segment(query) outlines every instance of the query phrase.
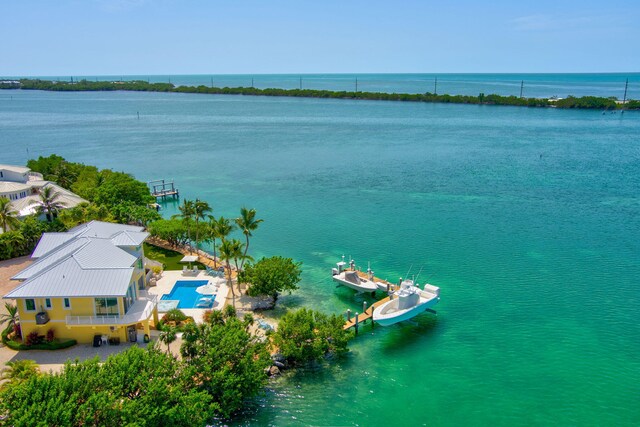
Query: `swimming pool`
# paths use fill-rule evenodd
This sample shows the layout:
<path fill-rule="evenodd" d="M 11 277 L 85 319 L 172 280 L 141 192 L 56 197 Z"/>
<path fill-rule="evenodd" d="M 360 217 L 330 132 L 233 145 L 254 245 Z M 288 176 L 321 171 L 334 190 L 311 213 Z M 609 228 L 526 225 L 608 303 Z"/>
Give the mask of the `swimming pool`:
<path fill-rule="evenodd" d="M 196 289 L 201 286 L 205 285 L 209 282 L 206 280 L 192 281 L 182 281 L 178 280 L 175 284 L 170 293 L 162 296 L 160 300 L 177 300 L 178 302 L 177 308 L 182 309 L 202 308 L 204 309 L 211 308 L 215 299 L 215 295 L 203 295 L 197 292 Z"/>

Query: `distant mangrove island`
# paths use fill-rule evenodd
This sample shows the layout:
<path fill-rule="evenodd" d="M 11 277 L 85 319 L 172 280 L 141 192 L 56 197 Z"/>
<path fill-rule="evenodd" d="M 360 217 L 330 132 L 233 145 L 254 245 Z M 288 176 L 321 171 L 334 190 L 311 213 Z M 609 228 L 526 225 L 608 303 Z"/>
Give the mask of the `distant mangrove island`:
<path fill-rule="evenodd" d="M 428 92 L 419 94 L 352 91 L 341 91 L 302 89 L 286 89 L 272 88 L 260 89 L 253 87 L 237 87 L 179 86 L 169 83 L 151 83 L 143 80 L 125 81 L 90 81 L 86 80 L 70 81 L 55 81 L 36 79 L 0 80 L 0 89 L 12 89 L 58 91 L 138 91 L 237 95 L 324 98 L 388 101 L 493 105 L 532 107 L 547 107 L 567 109 L 636 110 L 640 109 L 640 100 L 618 101 L 614 96 L 609 98 L 592 96 L 557 98 L 530 98 L 479 93 L 478 96 L 438 94 Z"/>

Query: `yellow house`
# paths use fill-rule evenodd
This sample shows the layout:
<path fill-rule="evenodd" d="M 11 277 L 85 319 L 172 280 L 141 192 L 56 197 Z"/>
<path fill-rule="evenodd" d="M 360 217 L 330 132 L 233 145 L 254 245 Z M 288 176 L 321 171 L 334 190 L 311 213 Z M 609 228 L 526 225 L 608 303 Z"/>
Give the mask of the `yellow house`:
<path fill-rule="evenodd" d="M 72 338 L 82 343 L 91 343 L 98 334 L 102 339 L 118 338 L 122 341 L 137 341 L 150 332 L 151 323 L 158 323 L 157 296 L 147 294 L 142 243 L 150 235 L 141 227 L 93 221 L 74 228 L 65 233 L 44 233 L 31 256 L 37 260 L 12 278 L 23 282 L 3 298 L 16 300 L 23 338 L 35 331 L 40 335 L 46 335 L 51 328 L 56 338 Z"/>

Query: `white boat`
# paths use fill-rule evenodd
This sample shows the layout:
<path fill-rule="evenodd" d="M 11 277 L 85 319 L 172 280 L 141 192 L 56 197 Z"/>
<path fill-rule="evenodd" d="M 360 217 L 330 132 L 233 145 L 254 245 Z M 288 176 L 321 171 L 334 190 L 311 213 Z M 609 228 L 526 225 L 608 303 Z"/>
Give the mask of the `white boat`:
<path fill-rule="evenodd" d="M 334 281 L 342 285 L 346 286 L 359 292 L 374 292 L 377 290 L 387 289 L 387 285 L 374 279 L 373 271 L 369 268 L 366 277 L 355 269 L 355 260 L 350 260 L 349 268 L 344 268 L 347 264 L 344 260 L 344 255 L 343 260 L 337 263 L 337 268 L 332 268 L 332 277 Z"/>
<path fill-rule="evenodd" d="M 411 280 L 404 280 L 401 284 L 400 289 L 390 294 L 391 299 L 374 309 L 373 316 L 373 321 L 382 326 L 388 326 L 414 317 L 432 307 L 440 300 L 439 296 L 440 288 L 427 284 L 421 289 Z"/>

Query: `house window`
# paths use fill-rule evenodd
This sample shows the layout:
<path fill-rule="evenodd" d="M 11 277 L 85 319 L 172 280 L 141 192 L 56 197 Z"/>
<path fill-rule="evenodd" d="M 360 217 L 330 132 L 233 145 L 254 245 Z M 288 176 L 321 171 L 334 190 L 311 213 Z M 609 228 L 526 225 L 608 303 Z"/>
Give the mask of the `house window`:
<path fill-rule="evenodd" d="M 118 302 L 117 298 L 95 298 L 95 311 L 97 316 L 114 315 L 119 315 L 118 306 Z"/>
<path fill-rule="evenodd" d="M 70 299 L 68 298 L 64 298 L 64 307 L 65 309 L 69 309 L 71 308 Z"/>
<path fill-rule="evenodd" d="M 51 300 L 50 298 L 46 298 L 45 301 L 45 305 L 47 309 L 51 309 L 52 307 Z"/>
<path fill-rule="evenodd" d="M 1 170 L 0 172 L 0 178 L 4 177 L 3 176 L 3 172 Z"/>
<path fill-rule="evenodd" d="M 142 259 L 138 259 L 137 264 L 139 269 L 142 269 L 143 267 L 143 263 Z"/>
<path fill-rule="evenodd" d="M 25 299 L 25 306 L 27 311 L 35 311 L 36 308 L 35 301 L 34 299 Z"/>

